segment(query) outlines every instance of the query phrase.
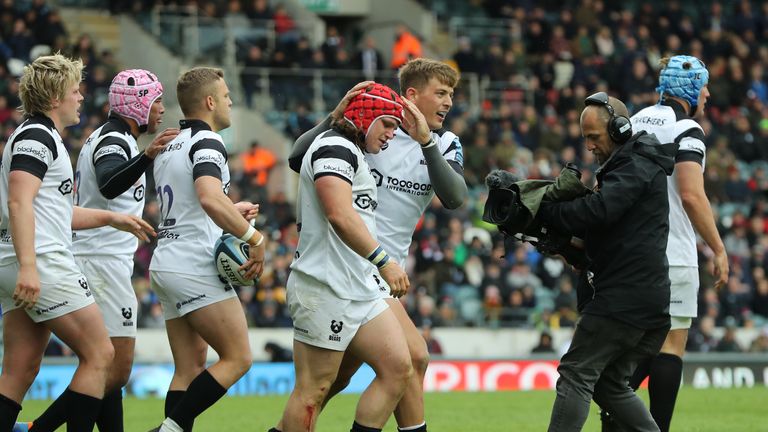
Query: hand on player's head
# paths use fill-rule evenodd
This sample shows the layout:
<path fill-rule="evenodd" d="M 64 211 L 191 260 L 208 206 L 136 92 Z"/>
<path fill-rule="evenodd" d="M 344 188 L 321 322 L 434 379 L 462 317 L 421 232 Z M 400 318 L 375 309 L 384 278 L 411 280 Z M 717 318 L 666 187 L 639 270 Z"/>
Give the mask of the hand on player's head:
<path fill-rule="evenodd" d="M 332 120 L 338 120 L 342 118 L 345 111 L 350 102 L 353 98 L 361 93 L 367 87 L 376 83 L 373 81 L 364 81 L 357 84 L 351 89 L 346 93 L 334 110 L 331 115 Z"/>
<path fill-rule="evenodd" d="M 145 150 L 145 154 L 153 160 L 179 133 L 181 129 L 175 128 L 166 128 L 165 130 L 155 136 L 154 140 L 150 144 Z"/>
<path fill-rule="evenodd" d="M 403 121 L 403 125 L 411 137 L 416 140 L 421 144 L 426 143 L 431 137 L 429 126 L 423 114 L 416 106 L 413 102 L 406 98 L 402 98 L 403 104 L 404 102 L 405 113 Z"/>

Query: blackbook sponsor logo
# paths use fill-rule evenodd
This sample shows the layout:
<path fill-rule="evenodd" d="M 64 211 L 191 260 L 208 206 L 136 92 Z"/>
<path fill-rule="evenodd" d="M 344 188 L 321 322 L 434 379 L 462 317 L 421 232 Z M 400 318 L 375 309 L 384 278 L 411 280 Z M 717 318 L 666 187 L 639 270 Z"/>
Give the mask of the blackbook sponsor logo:
<path fill-rule="evenodd" d="M 23 145 L 17 145 L 15 149 L 15 154 L 23 154 L 32 156 L 42 161 L 46 161 L 47 157 L 47 152 L 41 148 L 37 148 Z"/>
<path fill-rule="evenodd" d="M 352 177 L 352 167 L 342 167 L 326 164 L 324 164 L 321 172 L 334 172 L 342 175 L 346 177 Z"/>

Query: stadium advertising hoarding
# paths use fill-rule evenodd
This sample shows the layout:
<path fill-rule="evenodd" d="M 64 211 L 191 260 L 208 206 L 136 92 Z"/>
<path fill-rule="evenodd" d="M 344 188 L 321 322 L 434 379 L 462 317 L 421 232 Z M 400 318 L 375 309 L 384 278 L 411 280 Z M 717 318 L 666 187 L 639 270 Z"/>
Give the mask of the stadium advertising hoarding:
<path fill-rule="evenodd" d="M 425 390 L 431 392 L 544 390 L 553 389 L 558 378 L 556 360 L 465 361 L 432 361 L 425 377 Z M 698 360 L 686 362 L 684 374 L 684 384 L 696 388 L 737 388 L 768 387 L 768 361 L 715 361 Z M 277 394 L 287 394 L 292 390 L 295 380 L 293 365 L 289 363 L 255 363 L 248 373 L 228 390 L 228 394 L 234 396 Z M 126 387 L 127 394 L 136 397 L 164 397 L 173 373 L 172 364 L 136 364 L 133 369 L 129 383 Z M 75 365 L 55 365 L 45 364 L 29 391 L 27 399 L 53 399 L 64 391 L 75 370 Z M 345 393 L 361 393 L 374 377 L 373 371 L 365 365 L 353 378 Z"/>

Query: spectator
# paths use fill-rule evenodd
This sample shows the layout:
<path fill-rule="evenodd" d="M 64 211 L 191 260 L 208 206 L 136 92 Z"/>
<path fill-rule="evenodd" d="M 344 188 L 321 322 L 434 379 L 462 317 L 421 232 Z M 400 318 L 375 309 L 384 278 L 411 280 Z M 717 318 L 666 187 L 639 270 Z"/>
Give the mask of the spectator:
<path fill-rule="evenodd" d="M 540 335 L 540 339 L 538 345 L 531 350 L 531 354 L 553 354 L 556 352 L 553 346 L 553 342 L 551 334 L 547 332 L 542 332 Z"/>
<path fill-rule="evenodd" d="M 768 327 L 766 327 L 761 330 L 757 336 L 752 342 L 748 351 L 751 353 L 768 353 Z"/>
<path fill-rule="evenodd" d="M 422 50 L 421 41 L 409 31 L 405 25 L 399 25 L 396 30 L 395 42 L 392 48 L 392 59 L 390 65 L 391 68 L 397 70 L 410 59 L 422 57 Z"/>
<path fill-rule="evenodd" d="M 364 41 L 361 47 L 354 57 L 353 62 L 354 67 L 362 71 L 364 79 L 369 80 L 375 80 L 380 71 L 385 69 L 385 61 L 381 52 L 377 49 L 375 41 L 371 36 L 367 36 Z"/>
<path fill-rule="evenodd" d="M 717 344 L 714 351 L 723 352 L 741 352 L 743 351 L 736 340 L 735 336 L 736 326 L 736 320 L 729 320 L 726 325 L 726 329 L 724 334 L 721 340 Z"/>
<path fill-rule="evenodd" d="M 264 346 L 264 350 L 268 355 L 270 359 L 269 362 L 293 362 L 293 354 L 291 350 L 281 346 L 277 343 L 272 341 L 268 341 Z"/>
<path fill-rule="evenodd" d="M 243 190 L 250 190 L 251 194 L 250 199 L 254 202 L 267 202 L 267 186 L 270 172 L 277 164 L 277 158 L 274 153 L 270 150 L 261 146 L 259 141 L 253 140 L 249 152 L 241 153 L 240 158 L 242 163 L 244 176 L 244 182 L 241 186 Z"/>
<path fill-rule="evenodd" d="M 432 355 L 443 355 L 443 349 L 439 341 L 435 339 L 432 333 L 432 326 L 426 323 L 421 326 L 421 331 L 427 346 L 428 353 Z"/>

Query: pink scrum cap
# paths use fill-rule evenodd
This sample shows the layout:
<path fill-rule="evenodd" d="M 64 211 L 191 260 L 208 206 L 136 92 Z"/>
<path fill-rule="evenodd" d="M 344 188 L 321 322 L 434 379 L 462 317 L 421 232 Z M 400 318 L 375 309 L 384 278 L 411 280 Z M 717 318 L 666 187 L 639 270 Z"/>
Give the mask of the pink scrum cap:
<path fill-rule="evenodd" d="M 142 69 L 132 69 L 122 71 L 115 76 L 109 88 L 109 95 L 110 111 L 116 114 L 133 119 L 137 122 L 141 131 L 146 131 L 152 105 L 156 99 L 163 95 L 163 86 L 153 73 Z"/>

